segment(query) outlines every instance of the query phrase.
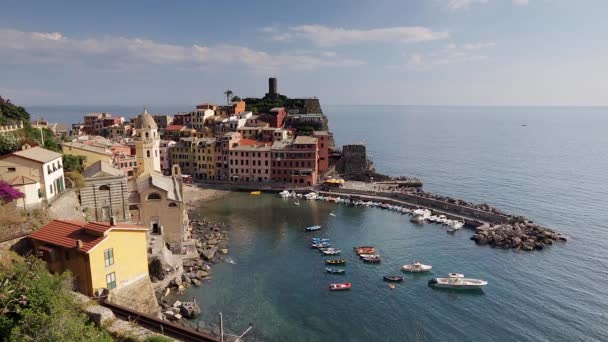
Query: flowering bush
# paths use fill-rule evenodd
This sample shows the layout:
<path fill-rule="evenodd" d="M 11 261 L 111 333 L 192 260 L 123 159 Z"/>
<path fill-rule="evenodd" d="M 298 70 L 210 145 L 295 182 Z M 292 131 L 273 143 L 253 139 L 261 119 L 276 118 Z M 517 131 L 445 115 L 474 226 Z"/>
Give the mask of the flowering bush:
<path fill-rule="evenodd" d="M 17 189 L 16 189 L 9 184 L 4 181 L 0 181 L 0 202 L 5 203 L 7 203 L 19 198 L 21 198 L 25 195 L 22 193 Z"/>

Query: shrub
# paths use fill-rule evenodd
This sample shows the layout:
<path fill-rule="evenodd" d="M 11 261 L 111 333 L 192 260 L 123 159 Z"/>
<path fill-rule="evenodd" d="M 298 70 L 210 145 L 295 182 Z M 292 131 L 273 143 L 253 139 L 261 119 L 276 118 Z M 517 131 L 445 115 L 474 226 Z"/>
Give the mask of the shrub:
<path fill-rule="evenodd" d="M 0 203 L 3 203 L 1 204 L 12 202 L 12 201 L 23 197 L 24 195 L 22 192 L 17 189 L 16 189 L 6 182 L 0 180 Z"/>

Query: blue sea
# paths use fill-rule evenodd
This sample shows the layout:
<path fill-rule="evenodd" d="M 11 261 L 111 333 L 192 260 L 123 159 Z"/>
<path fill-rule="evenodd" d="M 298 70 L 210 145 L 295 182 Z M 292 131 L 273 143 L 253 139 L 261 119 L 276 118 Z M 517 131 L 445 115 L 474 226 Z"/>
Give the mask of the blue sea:
<path fill-rule="evenodd" d="M 196 214 L 209 220 L 226 222 L 231 236 L 229 243 L 231 261 L 213 266 L 212 280 L 201 287 L 188 290 L 184 298 L 196 297 L 204 311 L 197 325 L 215 331 L 222 311 L 226 330 L 237 335 L 253 323 L 253 328 L 244 341 L 608 341 L 608 210 L 608 108 L 586 107 L 462 107 L 418 106 L 323 106 L 337 144 L 365 143 L 378 171 L 394 175 L 409 175 L 423 178 L 425 190 L 477 202 L 485 202 L 512 213 L 521 214 L 569 236 L 570 240 L 536 252 L 519 252 L 476 245 L 469 239 L 473 232 L 467 229 L 448 235 L 440 225 L 412 225 L 406 216 L 374 208 L 351 208 L 336 204 L 300 201 L 301 205 L 269 195 L 253 197 L 247 194 L 235 194 L 204 204 Z M 429 278 L 456 272 L 490 281 L 482 292 L 466 293 L 434 290 L 426 285 Z M 324 274 L 324 257 L 307 246 L 311 236 L 328 236 L 348 261 L 344 276 Z M 416 258 L 433 265 L 432 275 L 403 274 L 406 280 L 391 291 L 382 280 L 382 275 L 401 274 L 400 267 Z M 72 112 L 31 107 L 33 114 L 60 122 L 58 112 L 71 120 L 91 110 L 136 114 L 139 108 L 74 108 Z M 361 264 L 351 250 L 353 245 L 375 245 L 384 259 L 380 265 Z M 349 281 L 354 285 L 351 291 L 333 294 L 327 290 L 328 283 Z M 318 233 L 305 233 L 302 228 L 316 223 L 325 227 Z M 164 108 L 155 112 L 189 110 L 185 108 Z"/>

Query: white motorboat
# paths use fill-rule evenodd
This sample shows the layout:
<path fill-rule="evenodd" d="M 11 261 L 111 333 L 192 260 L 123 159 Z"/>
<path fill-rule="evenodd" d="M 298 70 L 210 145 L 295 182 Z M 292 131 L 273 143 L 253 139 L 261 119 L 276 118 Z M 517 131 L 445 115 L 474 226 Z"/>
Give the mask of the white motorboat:
<path fill-rule="evenodd" d="M 414 214 L 410 219 L 410 221 L 414 223 L 418 223 L 420 224 L 424 223 L 425 219 L 425 217 L 423 215 L 419 214 Z"/>
<path fill-rule="evenodd" d="M 308 200 L 313 200 L 317 198 L 317 193 L 313 192 L 310 193 L 306 194 L 305 193 L 304 198 L 306 198 Z"/>
<path fill-rule="evenodd" d="M 282 198 L 287 198 L 291 197 L 291 193 L 289 191 L 285 190 L 282 191 L 277 194 Z"/>
<path fill-rule="evenodd" d="M 488 282 L 484 280 L 478 279 L 468 278 L 464 278 L 464 274 L 454 273 L 449 273 L 447 278 L 436 278 L 429 280 L 428 285 L 431 286 L 441 288 L 446 288 L 464 290 L 475 289 L 479 289 L 488 284 Z"/>
<path fill-rule="evenodd" d="M 377 254 L 359 254 L 359 257 L 363 259 L 364 258 L 377 258 L 381 257 Z"/>
<path fill-rule="evenodd" d="M 448 232 L 454 232 L 463 228 L 465 223 L 462 221 L 453 220 L 448 223 L 448 224 L 450 228 L 448 228 Z"/>
<path fill-rule="evenodd" d="M 330 215 L 330 216 L 335 217 L 336 217 L 335 213 L 331 212 Z"/>
<path fill-rule="evenodd" d="M 320 251 L 325 255 L 337 255 L 341 253 L 341 250 L 337 248 L 327 247 L 329 248 L 319 248 Z"/>
<path fill-rule="evenodd" d="M 442 224 L 447 224 L 448 220 L 449 221 L 445 215 L 439 215 L 436 222 Z"/>
<path fill-rule="evenodd" d="M 428 265 L 420 263 L 419 261 L 415 261 L 415 262 L 411 264 L 407 264 L 402 267 L 403 270 L 407 272 L 417 273 L 418 272 L 427 272 L 431 271 L 432 267 L 432 265 Z"/>

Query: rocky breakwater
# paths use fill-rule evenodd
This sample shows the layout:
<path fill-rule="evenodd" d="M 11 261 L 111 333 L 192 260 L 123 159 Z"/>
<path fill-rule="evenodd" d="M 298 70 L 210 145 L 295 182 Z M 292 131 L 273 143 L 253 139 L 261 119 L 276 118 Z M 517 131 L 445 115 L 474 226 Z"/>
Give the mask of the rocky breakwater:
<path fill-rule="evenodd" d="M 489 245 L 495 247 L 500 247 L 506 249 L 514 249 L 528 251 L 537 250 L 541 250 L 546 246 L 558 241 L 567 241 L 567 237 L 550 229 L 537 224 L 524 218 L 518 217 L 505 224 L 501 224 L 492 226 L 488 225 L 483 225 L 477 228 L 475 234 L 470 238 L 480 245 Z"/>
<path fill-rule="evenodd" d="M 228 236 L 224 229 L 225 227 L 223 223 L 215 223 L 203 220 L 195 220 L 191 222 L 192 228 L 192 238 L 196 240 L 195 246 L 201 258 L 209 262 L 214 263 L 221 261 L 224 255 L 228 254 L 229 251 L 227 247 Z"/>

